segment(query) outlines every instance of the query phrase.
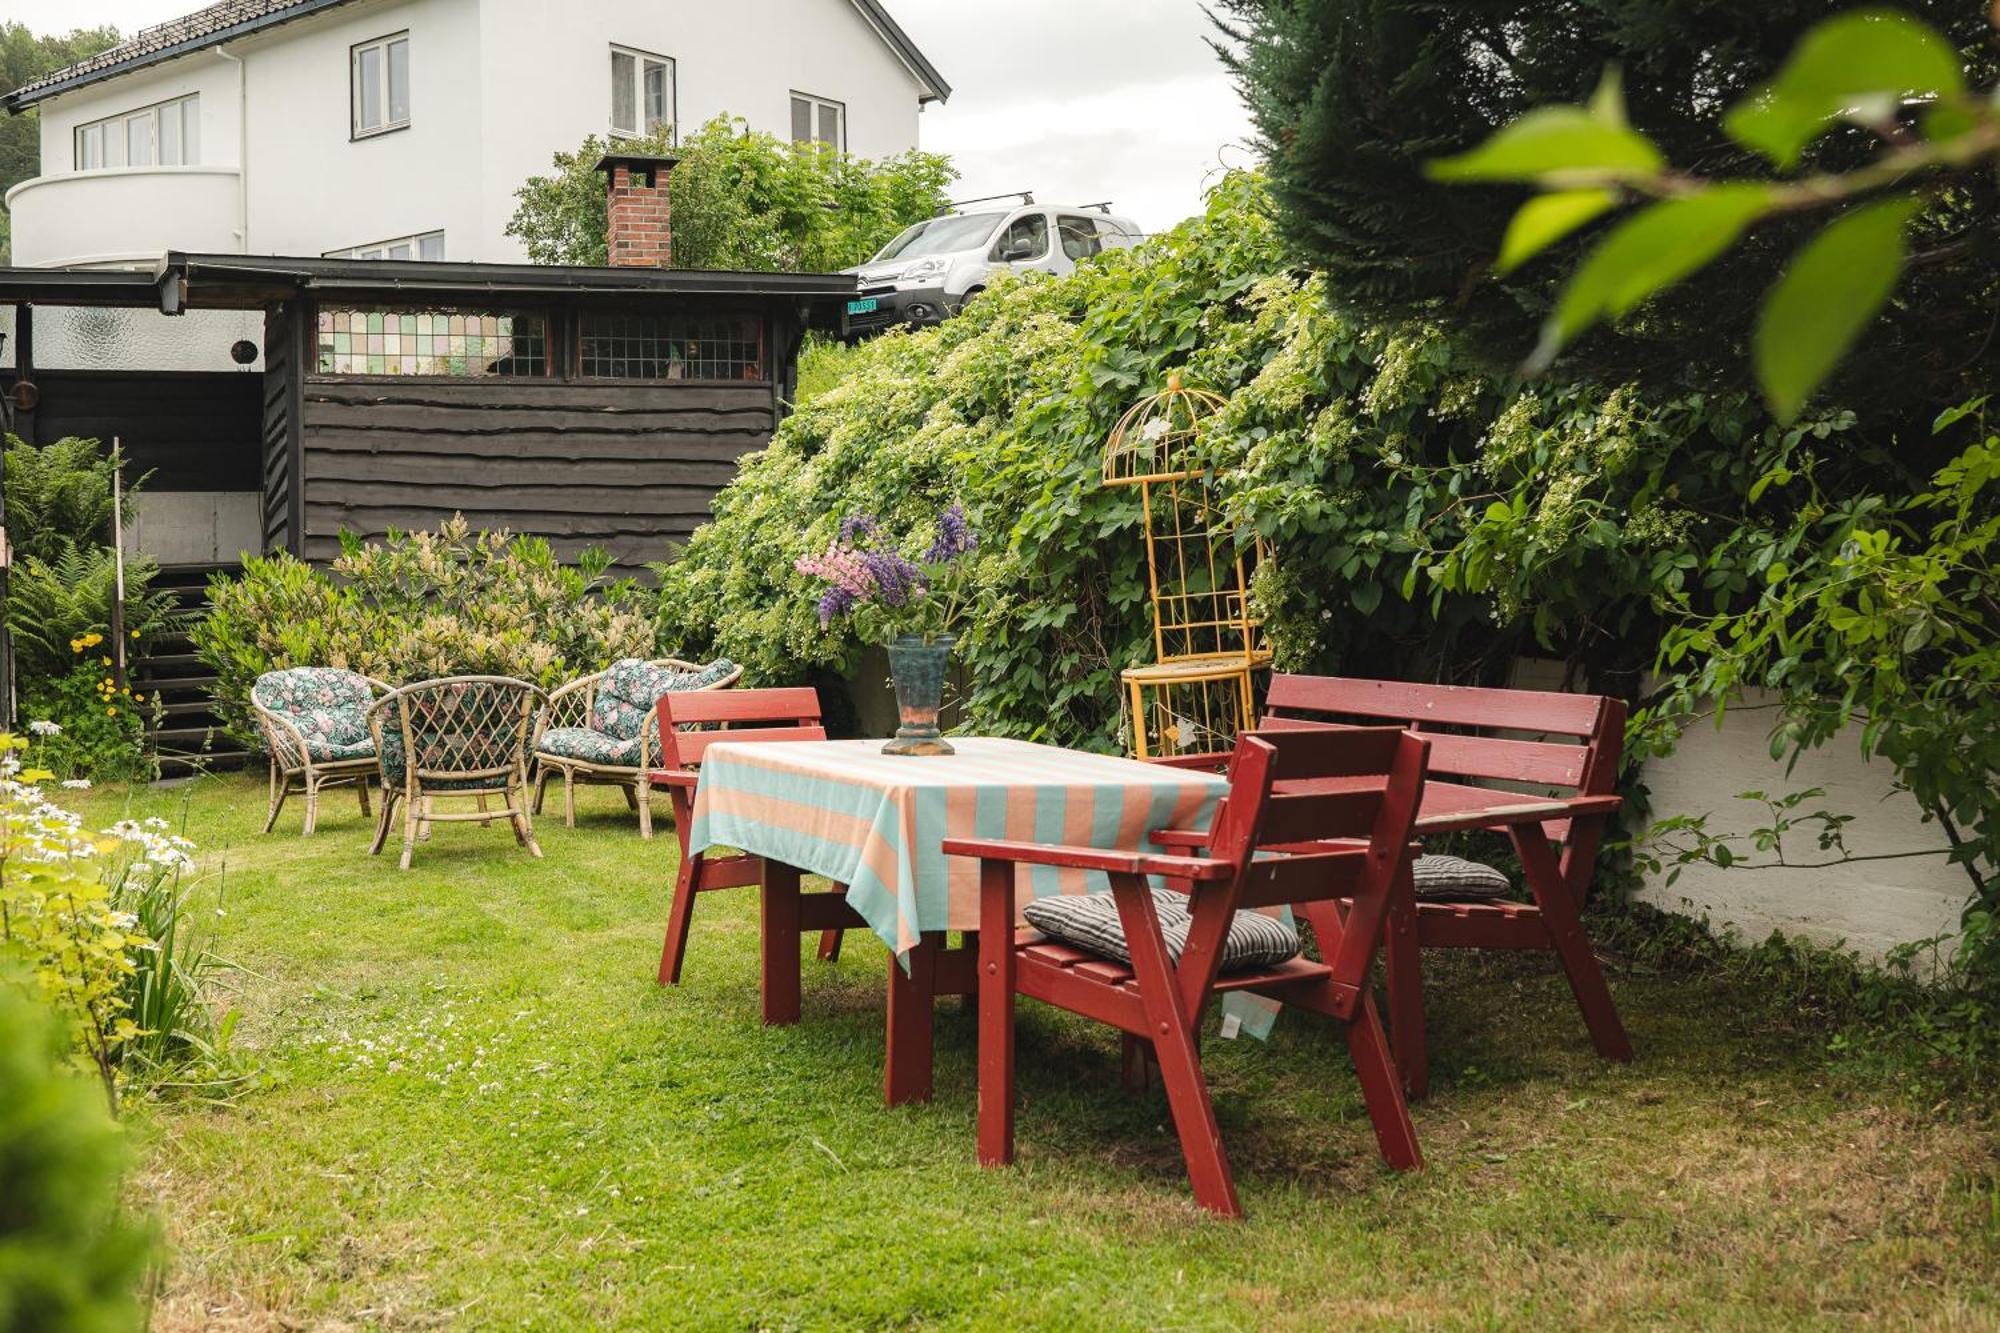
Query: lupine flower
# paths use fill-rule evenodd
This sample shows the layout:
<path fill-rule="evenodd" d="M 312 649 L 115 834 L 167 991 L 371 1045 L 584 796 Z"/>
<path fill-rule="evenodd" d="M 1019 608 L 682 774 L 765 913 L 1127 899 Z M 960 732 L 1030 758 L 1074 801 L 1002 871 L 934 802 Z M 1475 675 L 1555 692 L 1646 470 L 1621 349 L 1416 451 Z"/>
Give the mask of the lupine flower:
<path fill-rule="evenodd" d="M 886 550 L 861 553 L 861 559 L 873 578 L 880 601 L 889 607 L 902 607 L 915 595 L 927 589 L 927 580 L 921 569 L 898 553 Z"/>
<path fill-rule="evenodd" d="M 818 603 L 818 613 L 822 628 L 828 628 L 835 617 L 848 613 L 858 601 L 856 595 L 842 587 L 831 587 L 823 594 Z"/>
<path fill-rule="evenodd" d="M 873 514 L 855 514 L 842 521 L 839 531 L 839 541 L 843 543 L 851 543 L 859 539 L 876 537 L 879 532 L 879 520 Z"/>
<path fill-rule="evenodd" d="M 925 558 L 928 563 L 944 563 L 973 552 L 977 547 L 977 539 L 969 527 L 962 503 L 956 501 L 939 516 L 936 537 Z"/>

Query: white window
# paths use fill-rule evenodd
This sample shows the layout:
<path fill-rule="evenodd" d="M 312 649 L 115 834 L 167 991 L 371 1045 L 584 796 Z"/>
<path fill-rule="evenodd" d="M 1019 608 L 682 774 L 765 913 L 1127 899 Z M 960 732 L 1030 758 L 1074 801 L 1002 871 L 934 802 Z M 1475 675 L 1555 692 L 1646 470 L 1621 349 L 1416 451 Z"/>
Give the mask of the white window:
<path fill-rule="evenodd" d="M 406 127 L 410 121 L 410 89 L 409 40 L 407 31 L 351 47 L 351 91 L 353 135 L 357 138 Z"/>
<path fill-rule="evenodd" d="M 845 104 L 807 94 L 792 92 L 791 97 L 791 137 L 794 142 L 819 142 L 842 150 L 845 146 Z"/>
<path fill-rule="evenodd" d="M 326 252 L 324 257 L 369 260 L 443 260 L 445 256 L 445 232 L 439 230 L 345 249 Z"/>
<path fill-rule="evenodd" d="M 610 126 L 613 134 L 628 136 L 649 135 L 663 127 L 673 125 L 675 117 L 675 65 L 670 58 L 626 48 L 612 47 L 610 52 L 611 74 L 611 107 Z"/>
<path fill-rule="evenodd" d="M 199 96 L 188 96 L 79 126 L 75 132 L 75 170 L 94 170 L 99 168 L 196 165 L 200 162 Z"/>

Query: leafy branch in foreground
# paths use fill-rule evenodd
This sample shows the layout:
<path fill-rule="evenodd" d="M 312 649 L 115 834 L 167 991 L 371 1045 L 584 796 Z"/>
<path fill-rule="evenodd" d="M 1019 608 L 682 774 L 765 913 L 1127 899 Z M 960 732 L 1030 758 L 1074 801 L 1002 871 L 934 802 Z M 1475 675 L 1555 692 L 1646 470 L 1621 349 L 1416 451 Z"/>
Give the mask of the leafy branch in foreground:
<path fill-rule="evenodd" d="M 1892 10 L 1859 10 L 1831 17 L 1805 34 L 1775 78 L 1724 114 L 1721 127 L 1732 141 L 1765 157 L 1781 175 L 1773 179 L 1714 179 L 1674 169 L 1649 138 L 1629 124 L 1617 70 L 1608 70 L 1589 106 L 1542 106 L 1515 119 L 1468 153 L 1432 162 L 1431 176 L 1447 182 L 1528 183 L 1542 191 L 1514 214 L 1496 265 L 1503 274 L 1621 205 L 1638 205 L 1607 232 L 1572 273 L 1527 364 L 1531 373 L 1546 369 L 1567 344 L 1602 320 L 1618 320 L 1727 252 L 1752 227 L 1786 214 L 1839 208 L 1842 212 L 1796 253 L 1763 302 L 1753 337 L 1752 362 L 1767 403 L 1781 422 L 1791 422 L 1892 296 L 1909 260 L 1910 224 L 1960 176 L 2000 162 L 2000 91 L 1969 88 L 1960 54 L 1930 25 Z M 1876 159 L 1850 171 L 1797 174 L 1809 147 L 1844 124 L 1873 133 L 1883 145 Z"/>

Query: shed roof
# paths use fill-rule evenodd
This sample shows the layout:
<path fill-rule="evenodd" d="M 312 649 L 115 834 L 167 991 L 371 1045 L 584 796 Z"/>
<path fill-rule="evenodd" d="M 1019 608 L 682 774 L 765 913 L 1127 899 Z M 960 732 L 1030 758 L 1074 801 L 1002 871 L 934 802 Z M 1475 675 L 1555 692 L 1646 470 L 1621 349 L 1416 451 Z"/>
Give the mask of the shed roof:
<path fill-rule="evenodd" d="M 560 296 L 589 300 L 652 295 L 699 295 L 793 302 L 837 314 L 837 303 L 854 295 L 858 286 L 854 275 L 321 258 L 188 253 L 172 250 L 149 271 L 46 268 L 0 268 L 0 303 L 151 307 L 171 313 L 197 308 L 252 309 L 310 294 L 334 294 L 348 299 L 411 300 L 444 302 Z"/>
<path fill-rule="evenodd" d="M 0 97 L 0 107 L 15 114 L 44 99 L 329 9 L 351 0 L 221 0 L 190 14 L 142 30 L 124 42 L 27 83 Z M 919 102 L 944 101 L 951 95 L 950 86 L 878 0 L 850 0 L 864 19 L 905 65 L 921 85 Z"/>

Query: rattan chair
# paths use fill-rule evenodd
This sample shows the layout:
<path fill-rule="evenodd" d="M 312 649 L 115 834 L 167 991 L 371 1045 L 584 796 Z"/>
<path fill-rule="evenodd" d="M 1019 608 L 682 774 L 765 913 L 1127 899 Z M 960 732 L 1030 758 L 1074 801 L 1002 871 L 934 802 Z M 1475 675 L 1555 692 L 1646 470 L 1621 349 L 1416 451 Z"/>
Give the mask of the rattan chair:
<path fill-rule="evenodd" d="M 417 838 L 436 822 L 490 822 L 503 816 L 511 823 L 518 841 L 538 858 L 542 854 L 533 837 L 527 790 L 530 747 L 547 706 L 547 696 L 537 685 L 504 676 L 457 676 L 414 683 L 389 692 L 372 705 L 367 716 L 378 754 L 382 786 L 381 808 L 371 855 L 383 850 L 398 804 L 403 807 L 404 843 L 400 865 L 408 870 Z M 478 810 L 438 814 L 434 804 L 438 798 L 476 799 Z M 492 796 L 504 802 L 497 812 L 487 806 Z"/>
<path fill-rule="evenodd" d="M 297 791 L 306 797 L 301 837 L 315 832 L 320 791 L 327 786 L 355 785 L 363 818 L 370 814 L 368 783 L 377 771 L 377 749 L 368 729 L 367 710 L 377 694 L 391 689 L 386 683 L 350 670 L 328 667 L 296 667 L 261 674 L 249 693 L 252 712 L 265 740 L 269 763 L 269 808 L 264 832 L 271 832 L 287 797 Z"/>
<path fill-rule="evenodd" d="M 629 806 L 637 812 L 642 838 L 652 838 L 651 773 L 661 767 L 660 746 L 652 711 L 660 694 L 678 690 L 722 690 L 735 684 L 743 669 L 725 659 L 704 666 L 672 658 L 650 660 L 624 659 L 603 670 L 564 684 L 551 693 L 546 724 L 537 737 L 534 749 L 537 770 L 533 811 L 540 815 L 550 780 L 562 776 L 566 826 L 575 827 L 575 786 L 580 783 L 618 786 L 624 791 Z"/>

